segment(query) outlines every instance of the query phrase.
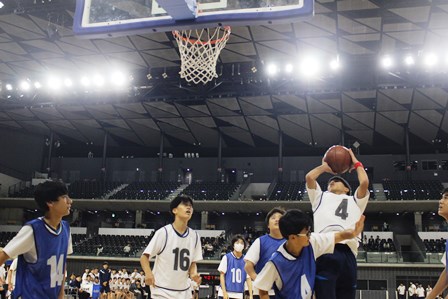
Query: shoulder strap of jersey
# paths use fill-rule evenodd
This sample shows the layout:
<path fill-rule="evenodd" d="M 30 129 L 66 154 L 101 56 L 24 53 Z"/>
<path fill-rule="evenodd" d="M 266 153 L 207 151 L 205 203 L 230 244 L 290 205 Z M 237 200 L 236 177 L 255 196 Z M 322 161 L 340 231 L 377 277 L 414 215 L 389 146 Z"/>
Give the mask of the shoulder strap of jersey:
<path fill-rule="evenodd" d="M 165 232 L 165 241 L 163 246 L 161 250 L 157 255 L 160 255 L 164 250 L 165 249 L 167 244 L 168 234 L 166 226 L 163 227 L 163 228 Z"/>
<path fill-rule="evenodd" d="M 323 196 L 325 192 L 322 191 L 321 194 L 318 205 L 317 206 L 313 211 L 314 214 L 320 206 L 322 202 Z"/>

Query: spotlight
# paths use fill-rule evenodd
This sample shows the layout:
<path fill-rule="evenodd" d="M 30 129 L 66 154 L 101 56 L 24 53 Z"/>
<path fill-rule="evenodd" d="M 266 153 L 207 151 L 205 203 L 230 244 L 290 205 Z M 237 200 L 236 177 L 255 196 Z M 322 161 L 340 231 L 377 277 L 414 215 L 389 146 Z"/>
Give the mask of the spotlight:
<path fill-rule="evenodd" d="M 257 71 L 257 69 L 254 65 L 251 69 L 252 73 L 256 73 Z"/>
<path fill-rule="evenodd" d="M 382 67 L 388 69 L 386 68 L 390 68 L 393 64 L 393 62 L 392 57 L 391 57 L 388 55 L 384 56 L 383 57 L 381 60 L 381 63 Z"/>
<path fill-rule="evenodd" d="M 60 88 L 61 83 L 60 79 L 54 77 L 50 77 L 48 80 L 47 84 L 49 88 L 55 90 Z"/>
<path fill-rule="evenodd" d="M 25 91 L 29 90 L 31 86 L 29 82 L 27 81 L 22 81 L 20 84 L 20 89 L 24 91 Z"/>
<path fill-rule="evenodd" d="M 71 87 L 73 84 L 72 80 L 69 78 L 65 78 L 64 81 L 64 85 L 67 87 Z"/>
<path fill-rule="evenodd" d="M 330 61 L 330 66 L 331 70 L 336 70 L 340 68 L 340 64 L 339 57 L 336 58 Z"/>
<path fill-rule="evenodd" d="M 5 85 L 6 90 L 11 91 L 13 88 L 12 84 L 9 83 Z"/>
<path fill-rule="evenodd" d="M 293 70 L 293 65 L 289 63 L 285 66 L 285 72 L 287 73 L 291 73 Z"/>
<path fill-rule="evenodd" d="M 312 57 L 306 57 L 302 62 L 300 66 L 300 69 L 301 73 L 307 77 L 312 77 L 316 75 L 319 71 L 320 67 L 319 63 L 316 58 Z"/>
<path fill-rule="evenodd" d="M 273 64 L 270 64 L 268 65 L 266 70 L 268 75 L 274 75 L 278 72 L 278 68 L 277 65 Z"/>
<path fill-rule="evenodd" d="M 405 57 L 404 61 L 406 65 L 410 66 L 415 64 L 415 61 L 413 56 L 409 55 Z"/>
<path fill-rule="evenodd" d="M 149 72 L 146 77 L 147 77 L 147 80 L 151 80 L 153 78 L 151 74 Z"/>
<path fill-rule="evenodd" d="M 34 86 L 36 89 L 40 89 L 42 86 L 42 84 L 40 82 L 36 81 L 35 83 L 34 81 Z"/>
<path fill-rule="evenodd" d="M 166 72 L 165 71 L 163 74 L 162 72 L 162 76 L 165 80 L 168 76 Z"/>
<path fill-rule="evenodd" d="M 438 59 L 437 55 L 436 55 L 433 53 L 427 53 L 424 58 L 424 64 L 429 67 L 431 67 L 435 65 L 437 63 Z"/>
<path fill-rule="evenodd" d="M 89 86 L 90 84 L 91 83 L 89 78 L 85 76 L 83 76 L 80 81 L 82 82 L 80 83 L 84 86 Z"/>
<path fill-rule="evenodd" d="M 1 0 L 0 3 L 0 9 L 4 7 L 4 4 Z"/>

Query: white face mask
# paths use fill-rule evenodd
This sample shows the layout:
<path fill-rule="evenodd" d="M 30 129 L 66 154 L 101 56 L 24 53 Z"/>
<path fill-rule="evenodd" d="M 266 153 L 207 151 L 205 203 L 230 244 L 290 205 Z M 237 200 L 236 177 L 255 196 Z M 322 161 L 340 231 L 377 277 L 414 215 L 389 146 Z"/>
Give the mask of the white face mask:
<path fill-rule="evenodd" d="M 244 245 L 239 243 L 235 243 L 234 246 L 234 250 L 238 252 L 242 252 L 244 248 Z"/>

